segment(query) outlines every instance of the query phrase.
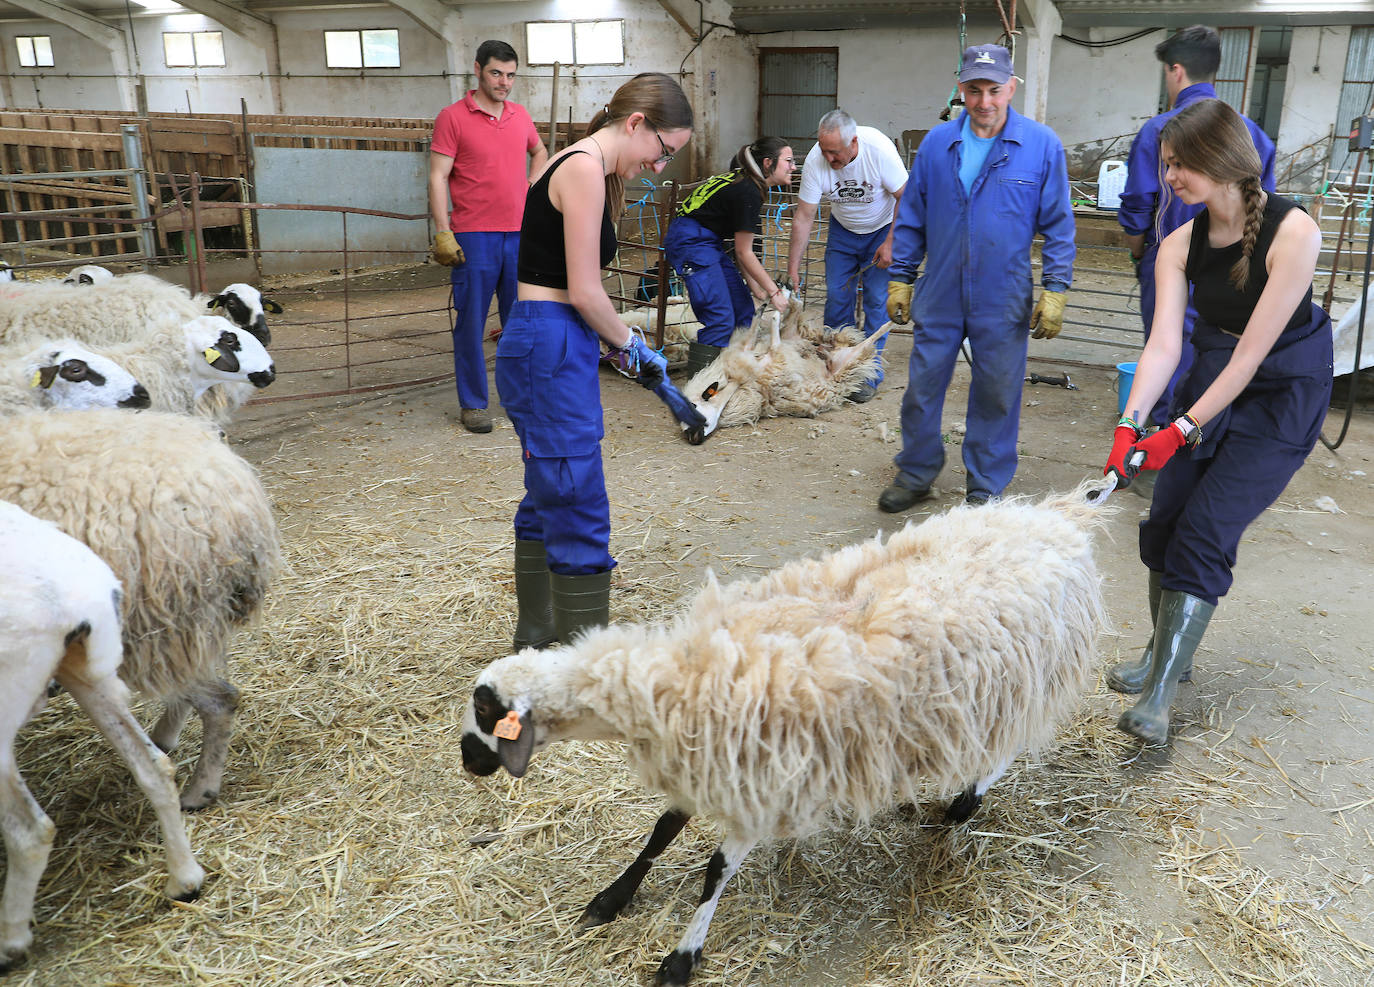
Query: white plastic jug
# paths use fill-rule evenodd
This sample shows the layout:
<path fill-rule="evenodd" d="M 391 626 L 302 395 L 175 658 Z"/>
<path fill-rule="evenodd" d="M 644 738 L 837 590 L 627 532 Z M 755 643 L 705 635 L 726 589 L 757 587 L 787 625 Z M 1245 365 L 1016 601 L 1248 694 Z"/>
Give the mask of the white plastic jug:
<path fill-rule="evenodd" d="M 1128 170 L 1126 162 L 1118 160 L 1108 160 L 1101 162 L 1098 174 L 1098 185 L 1097 208 L 1114 210 L 1119 208 L 1121 195 L 1126 183 Z"/>

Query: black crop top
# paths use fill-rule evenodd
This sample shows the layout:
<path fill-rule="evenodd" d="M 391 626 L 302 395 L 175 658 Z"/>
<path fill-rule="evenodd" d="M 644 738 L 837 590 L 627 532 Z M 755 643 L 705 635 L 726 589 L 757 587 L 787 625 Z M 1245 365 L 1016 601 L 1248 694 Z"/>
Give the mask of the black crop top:
<path fill-rule="evenodd" d="M 1260 229 L 1250 262 L 1250 276 L 1245 292 L 1238 292 L 1230 281 L 1230 267 L 1243 255 L 1240 240 L 1216 249 L 1208 244 L 1210 216 L 1206 208 L 1194 218 L 1185 271 L 1187 279 L 1193 286 L 1192 302 L 1200 317 L 1213 326 L 1236 335 L 1243 332 L 1268 281 L 1267 255 L 1280 222 L 1291 209 L 1302 208 L 1290 200 L 1270 192 L 1263 211 Z M 1293 329 L 1310 319 L 1312 293 L 1310 287 L 1288 321 L 1286 329 Z"/>
<path fill-rule="evenodd" d="M 549 198 L 549 182 L 552 175 L 572 154 L 589 152 L 573 151 L 552 163 L 527 193 L 523 215 L 517 269 L 517 280 L 529 284 L 566 290 L 568 286 L 563 214 L 553 206 Z M 605 267 L 614 258 L 617 247 L 616 229 L 611 219 L 608 201 L 602 220 L 600 240 L 600 266 Z"/>

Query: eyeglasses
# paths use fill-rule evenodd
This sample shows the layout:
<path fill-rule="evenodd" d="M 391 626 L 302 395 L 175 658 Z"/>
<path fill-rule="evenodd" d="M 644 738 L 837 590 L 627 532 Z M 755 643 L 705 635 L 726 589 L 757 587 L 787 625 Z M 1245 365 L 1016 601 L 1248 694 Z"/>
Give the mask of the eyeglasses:
<path fill-rule="evenodd" d="M 654 164 L 669 164 L 674 158 L 676 152 L 670 151 L 668 147 L 663 141 L 657 130 L 650 125 L 655 137 L 658 142 L 663 153 L 655 160 Z"/>

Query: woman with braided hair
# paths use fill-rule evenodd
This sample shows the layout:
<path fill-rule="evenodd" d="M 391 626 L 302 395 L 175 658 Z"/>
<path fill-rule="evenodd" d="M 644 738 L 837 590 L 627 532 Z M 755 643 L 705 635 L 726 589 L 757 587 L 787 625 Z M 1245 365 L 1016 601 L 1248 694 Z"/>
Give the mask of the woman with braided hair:
<path fill-rule="evenodd" d="M 1141 658 L 1115 665 L 1106 676 L 1111 689 L 1141 697 L 1121 718 L 1117 727 L 1149 744 L 1167 743 L 1170 710 L 1178 681 L 1190 681 L 1193 655 L 1217 603 L 1230 589 L 1239 540 L 1249 524 L 1274 502 L 1317 442 L 1332 392 L 1332 335 L 1329 315 L 1312 301 L 1312 281 L 1322 240 L 1318 226 L 1296 203 L 1260 189 L 1260 159 L 1240 116 L 1221 100 L 1207 99 L 1189 105 L 1166 123 L 1160 134 L 1160 160 L 1168 190 L 1186 204 L 1203 203 L 1204 211 L 1162 240 L 1155 274 L 1157 299 L 1152 330 L 1142 354 L 1106 468 L 1127 483 L 1136 452 L 1145 454 L 1140 470 L 1159 470 L 1149 516 L 1140 526 L 1140 557 L 1149 570 L 1149 594 L 1154 633 Z M 1168 425 L 1145 436 L 1138 423 L 1165 387 L 1181 356 L 1183 319 L 1190 293 L 1198 314 L 1191 341 L 1195 363 L 1175 389 Z"/>
<path fill-rule="evenodd" d="M 709 364 L 729 342 L 735 329 L 752 321 L 755 300 L 770 303 L 779 311 L 786 311 L 787 298 L 753 252 L 754 237 L 760 233 L 760 212 L 769 186 L 790 186 L 794 167 L 793 150 L 779 137 L 763 137 L 739 150 L 730 164 L 731 170 L 701 182 L 679 206 L 662 243 L 669 263 L 682 278 L 695 316 L 702 324 L 697 341 L 689 346 L 688 377 Z M 727 253 L 727 245 L 734 248 L 734 262 Z"/>

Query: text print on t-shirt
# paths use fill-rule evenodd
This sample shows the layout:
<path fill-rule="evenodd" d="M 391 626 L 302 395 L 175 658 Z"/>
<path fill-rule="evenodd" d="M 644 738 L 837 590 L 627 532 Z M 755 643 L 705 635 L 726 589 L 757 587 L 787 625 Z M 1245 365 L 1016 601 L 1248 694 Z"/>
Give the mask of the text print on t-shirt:
<path fill-rule="evenodd" d="M 837 180 L 829 193 L 831 198 L 858 201 L 868 203 L 873 202 L 873 192 L 874 186 L 871 182 L 865 181 L 861 183 L 853 179 Z"/>

